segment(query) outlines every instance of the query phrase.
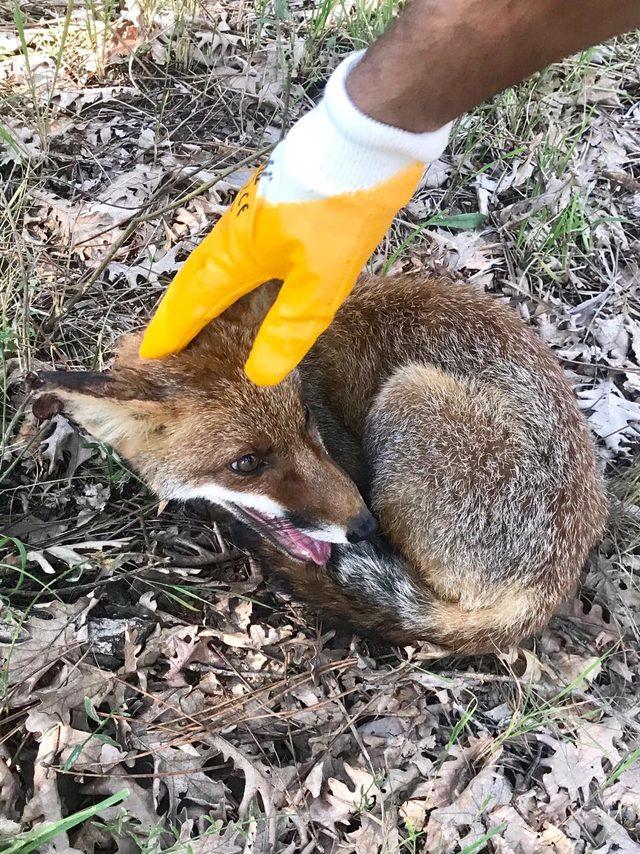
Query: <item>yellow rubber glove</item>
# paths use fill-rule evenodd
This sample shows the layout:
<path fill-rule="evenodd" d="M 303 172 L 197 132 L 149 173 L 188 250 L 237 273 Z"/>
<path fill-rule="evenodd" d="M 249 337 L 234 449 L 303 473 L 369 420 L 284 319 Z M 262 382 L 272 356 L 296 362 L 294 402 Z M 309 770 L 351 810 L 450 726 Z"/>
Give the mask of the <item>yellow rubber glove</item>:
<path fill-rule="evenodd" d="M 276 148 L 265 168 L 257 171 L 213 229 L 188 258 L 172 282 L 145 333 L 139 354 L 144 358 L 160 358 L 182 349 L 207 323 L 243 295 L 270 279 L 283 279 L 280 293 L 260 328 L 246 366 L 247 376 L 258 385 L 275 385 L 296 366 L 329 324 L 398 210 L 411 198 L 428 162 L 440 156 L 448 140 L 449 126 L 432 133 L 415 134 L 386 126 L 362 114 L 350 100 L 345 87 L 346 76 L 362 53 L 349 56 L 331 76 L 320 104 L 300 120 Z"/>

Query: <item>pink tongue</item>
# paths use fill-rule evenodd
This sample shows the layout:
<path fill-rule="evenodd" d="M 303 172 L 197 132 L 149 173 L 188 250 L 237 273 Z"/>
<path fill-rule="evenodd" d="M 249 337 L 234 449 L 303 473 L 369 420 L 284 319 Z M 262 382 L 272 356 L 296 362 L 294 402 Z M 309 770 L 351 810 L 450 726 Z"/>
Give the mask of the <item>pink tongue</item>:
<path fill-rule="evenodd" d="M 284 541 L 288 541 L 289 550 L 298 557 L 306 560 L 310 560 L 318 565 L 322 566 L 326 564 L 329 559 L 331 552 L 331 543 L 313 539 L 293 527 L 278 532 Z"/>
<path fill-rule="evenodd" d="M 260 514 L 256 511 L 244 507 L 243 512 L 248 516 L 258 521 L 268 529 L 272 537 L 294 556 L 301 560 L 313 562 L 320 566 L 324 566 L 329 560 L 331 553 L 331 543 L 315 539 L 307 535 L 284 520 Z"/>

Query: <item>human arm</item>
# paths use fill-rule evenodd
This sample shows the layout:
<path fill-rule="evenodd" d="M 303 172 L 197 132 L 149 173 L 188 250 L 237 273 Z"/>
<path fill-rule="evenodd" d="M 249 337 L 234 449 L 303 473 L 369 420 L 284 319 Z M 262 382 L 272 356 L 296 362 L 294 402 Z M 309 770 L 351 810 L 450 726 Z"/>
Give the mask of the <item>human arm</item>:
<path fill-rule="evenodd" d="M 636 0 L 412 0 L 393 25 L 370 47 L 348 79 L 347 90 L 358 109 L 379 121 L 410 131 L 421 132 L 433 130 L 456 118 L 501 91 L 555 62 L 614 36 L 640 27 L 640 2 Z"/>

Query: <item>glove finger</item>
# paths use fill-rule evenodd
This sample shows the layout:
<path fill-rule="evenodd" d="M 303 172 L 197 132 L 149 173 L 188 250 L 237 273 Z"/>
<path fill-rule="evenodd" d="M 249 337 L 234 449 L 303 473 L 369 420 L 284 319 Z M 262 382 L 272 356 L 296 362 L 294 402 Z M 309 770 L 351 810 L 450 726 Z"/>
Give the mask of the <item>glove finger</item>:
<path fill-rule="evenodd" d="M 246 256 L 242 256 L 235 264 L 230 256 L 224 241 L 226 224 L 222 219 L 210 234 L 190 255 L 171 283 L 145 332 L 139 353 L 142 358 L 161 358 L 184 348 L 211 319 L 215 318 L 238 299 L 262 283 L 265 276 L 260 274 Z"/>
<path fill-rule="evenodd" d="M 277 299 L 265 318 L 257 335 L 245 367 L 246 375 L 257 385 L 275 385 L 287 376 L 299 363 L 322 333 L 330 324 L 337 310 L 352 289 L 358 274 L 341 275 L 338 281 L 312 274 L 303 268 L 296 268 L 288 276 L 281 288 Z"/>

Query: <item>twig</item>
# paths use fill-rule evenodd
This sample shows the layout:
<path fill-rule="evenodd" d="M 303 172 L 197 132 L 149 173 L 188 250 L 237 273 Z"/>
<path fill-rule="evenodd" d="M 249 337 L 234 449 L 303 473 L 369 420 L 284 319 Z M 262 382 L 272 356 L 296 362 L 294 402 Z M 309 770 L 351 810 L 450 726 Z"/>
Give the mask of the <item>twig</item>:
<path fill-rule="evenodd" d="M 605 171 L 601 174 L 606 178 L 631 192 L 636 193 L 640 192 L 640 181 L 622 171 Z"/>
<path fill-rule="evenodd" d="M 2 472 L 0 472 L 0 483 L 6 479 L 11 472 L 18 464 L 28 450 L 45 435 L 49 425 L 45 423 L 25 444 L 8 467 Z"/>
<path fill-rule="evenodd" d="M 50 317 L 41 327 L 41 332 L 48 335 L 62 319 L 66 316 L 76 303 L 86 295 L 102 274 L 116 254 L 140 224 L 159 217 L 181 206 L 206 192 L 226 177 L 241 167 L 252 163 L 270 150 L 269 146 L 244 158 L 221 172 L 197 188 L 158 210 L 151 211 L 134 217 L 83 286 L 67 300 L 66 304 L 59 313 Z"/>

